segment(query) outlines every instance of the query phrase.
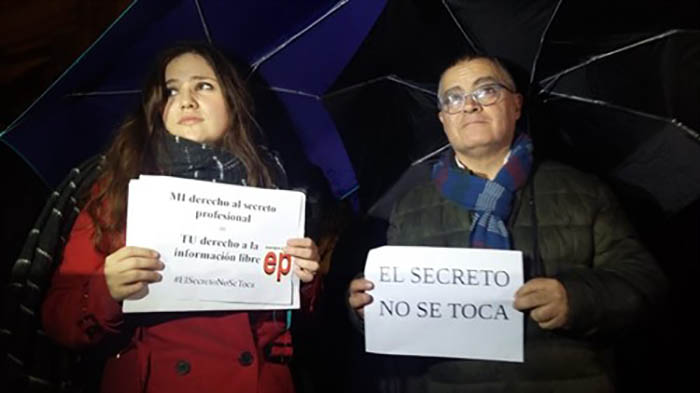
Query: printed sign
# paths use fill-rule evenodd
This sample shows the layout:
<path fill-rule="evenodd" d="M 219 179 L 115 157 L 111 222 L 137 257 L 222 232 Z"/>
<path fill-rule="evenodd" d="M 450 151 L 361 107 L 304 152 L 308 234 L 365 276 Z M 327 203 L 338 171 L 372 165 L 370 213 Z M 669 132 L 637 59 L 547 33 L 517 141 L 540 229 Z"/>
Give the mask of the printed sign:
<path fill-rule="evenodd" d="M 137 180 L 131 180 L 129 187 L 126 240 L 127 245 L 150 248 L 159 252 L 164 263 L 163 281 L 149 285 L 148 292 L 124 302 L 123 312 L 218 310 L 268 309 L 299 308 L 299 280 L 292 272 L 292 258 L 281 251 L 289 238 L 303 237 L 305 196 L 302 192 L 257 188 L 161 176 L 142 176 Z"/>
<path fill-rule="evenodd" d="M 523 362 L 523 314 L 512 307 L 515 293 L 523 283 L 522 254 L 518 251 L 454 248 L 384 246 L 370 251 L 365 268 L 365 277 L 374 283 L 374 289 L 368 292 L 374 300 L 364 309 L 366 350 L 374 353 Z"/>

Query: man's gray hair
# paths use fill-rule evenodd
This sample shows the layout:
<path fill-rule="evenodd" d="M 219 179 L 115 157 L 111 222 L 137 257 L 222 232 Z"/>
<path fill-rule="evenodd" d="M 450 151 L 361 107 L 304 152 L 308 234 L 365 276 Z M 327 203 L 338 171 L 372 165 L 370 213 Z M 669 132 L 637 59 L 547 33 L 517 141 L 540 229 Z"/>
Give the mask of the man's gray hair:
<path fill-rule="evenodd" d="M 495 57 L 485 55 L 469 54 L 459 58 L 448 66 L 440 75 L 437 93 L 438 98 L 442 92 L 442 81 L 446 72 L 452 68 L 458 65 L 480 59 L 491 62 L 496 68 L 502 81 L 501 82 L 514 92 L 517 92 L 517 87 L 511 74 L 501 61 Z"/>

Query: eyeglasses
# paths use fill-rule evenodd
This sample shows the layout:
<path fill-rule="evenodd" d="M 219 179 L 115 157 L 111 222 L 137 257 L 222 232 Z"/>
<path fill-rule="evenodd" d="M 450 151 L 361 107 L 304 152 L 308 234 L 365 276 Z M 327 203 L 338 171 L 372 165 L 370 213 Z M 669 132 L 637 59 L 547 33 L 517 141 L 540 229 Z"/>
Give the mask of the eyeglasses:
<path fill-rule="evenodd" d="M 489 83 L 478 88 L 469 93 L 465 92 L 459 87 L 452 88 L 443 93 L 439 98 L 439 109 L 450 114 L 455 114 L 463 111 L 469 97 L 476 103 L 482 106 L 488 106 L 497 102 L 501 97 L 503 90 L 513 93 L 512 89 L 500 83 Z"/>

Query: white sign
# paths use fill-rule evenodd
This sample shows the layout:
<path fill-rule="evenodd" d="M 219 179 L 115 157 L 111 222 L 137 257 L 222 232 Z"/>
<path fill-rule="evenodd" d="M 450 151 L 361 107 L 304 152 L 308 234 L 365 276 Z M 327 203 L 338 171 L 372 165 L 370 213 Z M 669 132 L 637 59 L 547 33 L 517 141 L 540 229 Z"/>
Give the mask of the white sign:
<path fill-rule="evenodd" d="M 364 276 L 374 283 L 375 288 L 368 292 L 373 298 L 372 303 L 364 308 L 366 351 L 375 353 L 523 362 L 523 314 L 512 307 L 515 293 L 523 283 L 522 254 L 518 251 L 480 249 L 385 246 L 369 251 Z"/>
<path fill-rule="evenodd" d="M 149 285 L 148 293 L 138 299 L 124 300 L 123 312 L 278 309 L 299 308 L 299 280 L 292 272 L 292 258 L 281 251 L 288 239 L 303 237 L 305 196 L 302 192 L 257 188 L 162 176 L 142 176 L 137 180 L 132 180 L 129 185 L 126 240 L 127 245 L 154 249 L 159 252 L 164 263 L 163 281 Z"/>

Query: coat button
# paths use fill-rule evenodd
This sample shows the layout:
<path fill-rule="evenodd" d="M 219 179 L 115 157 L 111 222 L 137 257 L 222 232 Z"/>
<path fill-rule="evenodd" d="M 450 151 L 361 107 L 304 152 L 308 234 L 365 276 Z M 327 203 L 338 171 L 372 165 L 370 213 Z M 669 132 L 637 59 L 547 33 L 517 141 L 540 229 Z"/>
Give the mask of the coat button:
<path fill-rule="evenodd" d="M 243 366 L 248 366 L 252 364 L 254 360 L 253 356 L 249 351 L 246 351 L 242 352 L 238 359 L 240 364 Z"/>
<path fill-rule="evenodd" d="M 99 327 L 94 325 L 93 326 L 89 326 L 86 330 L 86 334 L 91 338 L 96 335 L 99 331 Z"/>
<path fill-rule="evenodd" d="M 176 373 L 179 375 L 185 375 L 189 373 L 191 369 L 191 366 L 189 362 L 185 360 L 178 360 L 175 366 Z"/>

